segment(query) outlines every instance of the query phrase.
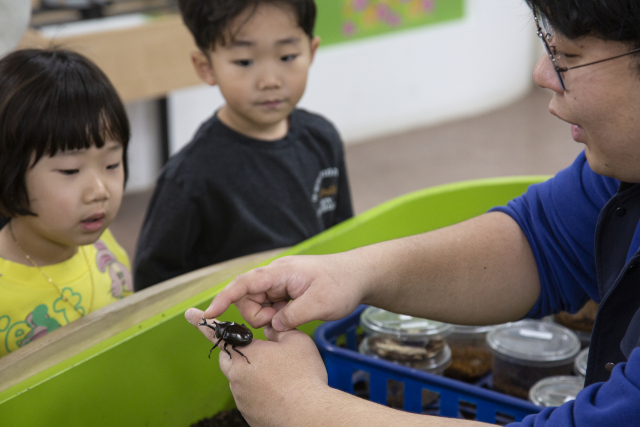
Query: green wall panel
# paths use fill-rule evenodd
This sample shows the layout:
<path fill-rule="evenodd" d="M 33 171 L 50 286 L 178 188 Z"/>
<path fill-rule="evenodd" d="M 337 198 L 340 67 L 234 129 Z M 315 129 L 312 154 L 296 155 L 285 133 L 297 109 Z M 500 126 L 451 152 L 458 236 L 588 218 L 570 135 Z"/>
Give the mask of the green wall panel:
<path fill-rule="evenodd" d="M 391 33 L 396 31 L 420 27 L 463 18 L 464 12 L 463 0 L 316 0 L 318 11 L 316 27 L 316 32 L 322 39 L 322 46 Z"/>

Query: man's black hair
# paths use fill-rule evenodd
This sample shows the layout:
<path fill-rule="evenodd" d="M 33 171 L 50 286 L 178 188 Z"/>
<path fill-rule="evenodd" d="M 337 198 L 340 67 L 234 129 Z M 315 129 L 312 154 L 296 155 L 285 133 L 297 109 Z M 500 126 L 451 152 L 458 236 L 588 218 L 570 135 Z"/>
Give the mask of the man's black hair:
<path fill-rule="evenodd" d="M 29 49 L 14 51 L 0 60 L 0 212 L 3 216 L 34 215 L 29 209 L 29 198 L 26 187 L 25 173 L 45 155 L 53 156 L 59 151 L 89 148 L 93 146 L 100 148 L 104 146 L 106 140 L 112 140 L 123 144 L 123 166 L 126 180 L 128 169 L 126 155 L 130 134 L 129 124 L 123 104 L 105 74 L 92 62 L 80 54 L 54 47 L 49 49 Z"/>
<path fill-rule="evenodd" d="M 183 20 L 195 39 L 196 44 L 202 52 L 206 53 L 214 48 L 217 43 L 226 44 L 233 35 L 228 33 L 231 21 L 248 9 L 254 12 L 260 4 L 274 4 L 292 8 L 297 17 L 299 27 L 312 39 L 316 16 L 316 6 L 314 0 L 179 0 L 179 6 Z"/>
<path fill-rule="evenodd" d="M 575 39 L 585 36 L 592 36 L 606 40 L 627 43 L 635 48 L 640 48 L 640 0 L 526 0 L 531 8 L 538 8 L 542 14 L 546 17 L 555 30 L 570 39 Z"/>

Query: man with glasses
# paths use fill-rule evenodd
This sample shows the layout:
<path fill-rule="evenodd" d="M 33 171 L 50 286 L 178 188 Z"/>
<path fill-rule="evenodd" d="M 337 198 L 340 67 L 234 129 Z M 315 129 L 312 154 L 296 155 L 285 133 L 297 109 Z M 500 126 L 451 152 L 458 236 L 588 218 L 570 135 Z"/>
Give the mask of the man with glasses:
<path fill-rule="evenodd" d="M 217 296 L 205 312 L 190 308 L 185 316 L 196 327 L 202 317 L 218 317 L 234 302 L 250 325 L 263 327 L 270 342 L 257 341 L 243 351 L 253 363 L 249 365 L 241 358 L 220 357 L 220 367 L 228 378 L 237 404 L 251 425 L 387 425 L 458 426 L 476 422 L 431 417 L 401 412 L 328 388 L 324 366 L 314 345 L 306 335 L 290 329 L 314 319 L 335 320 L 350 314 L 361 302 L 396 312 L 458 324 L 496 324 L 528 317 L 539 318 L 560 311 L 577 312 L 588 299 L 600 302 L 591 342 L 585 387 L 575 399 L 557 408 L 549 408 L 516 424 L 526 426 L 640 426 L 640 227 L 640 2 L 633 0 L 526 0 L 534 11 L 534 19 L 546 52 L 534 68 L 535 83 L 554 92 L 549 107 L 551 113 L 571 124 L 572 137 L 586 147 L 573 164 L 548 181 L 531 187 L 523 196 L 474 219 L 425 234 L 376 244 L 341 254 L 285 258 L 237 277 Z M 201 331 L 213 341 L 210 329 Z"/>

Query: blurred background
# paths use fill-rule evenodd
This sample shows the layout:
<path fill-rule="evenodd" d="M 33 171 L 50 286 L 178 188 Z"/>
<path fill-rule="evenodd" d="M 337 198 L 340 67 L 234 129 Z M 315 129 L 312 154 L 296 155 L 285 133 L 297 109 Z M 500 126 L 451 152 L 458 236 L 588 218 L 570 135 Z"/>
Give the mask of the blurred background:
<path fill-rule="evenodd" d="M 357 214 L 399 195 L 434 185 L 485 177 L 552 174 L 569 165 L 582 148 L 572 140 L 569 126 L 547 113 L 551 92 L 534 86 L 531 73 L 543 49 L 536 35 L 531 12 L 523 0 L 316 0 L 318 7 L 317 34 L 323 39 L 310 73 L 307 90 L 299 106 L 324 115 L 335 124 L 343 136 L 354 207 Z M 29 27 L 18 47 L 40 47 L 58 43 L 89 56 L 104 70 L 125 102 L 133 130 L 129 151 L 130 176 L 121 211 L 110 229 L 132 258 L 138 234 L 158 173 L 168 158 L 188 142 L 200 124 L 223 104 L 218 88 L 201 85 L 190 64 L 189 53 L 196 49 L 191 36 L 181 22 L 175 0 L 30 0 L 32 11 Z"/>

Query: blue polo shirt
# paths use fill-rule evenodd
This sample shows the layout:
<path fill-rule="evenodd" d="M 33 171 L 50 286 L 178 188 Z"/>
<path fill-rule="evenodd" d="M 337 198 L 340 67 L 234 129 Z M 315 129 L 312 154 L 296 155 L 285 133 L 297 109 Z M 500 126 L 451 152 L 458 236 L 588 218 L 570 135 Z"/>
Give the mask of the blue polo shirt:
<path fill-rule="evenodd" d="M 528 239 L 535 257 L 541 283 L 541 295 L 527 317 L 538 318 L 561 311 L 576 312 L 589 299 L 600 302 L 596 272 L 595 253 L 595 239 L 596 227 L 601 209 L 618 190 L 621 182 L 594 173 L 590 168 L 583 151 L 576 159 L 573 164 L 548 181 L 530 186 L 524 195 L 513 200 L 505 206 L 491 209 L 508 214 L 518 223 Z M 640 425 L 640 349 L 634 349 L 627 363 L 617 364 L 608 381 L 594 384 L 584 389 L 575 400 L 567 403 L 558 408 L 547 408 L 539 414 L 526 417 L 522 423 L 515 423 L 510 426 L 561 427 L 592 427 Z M 627 259 L 640 249 L 640 230 L 636 229 Z"/>

